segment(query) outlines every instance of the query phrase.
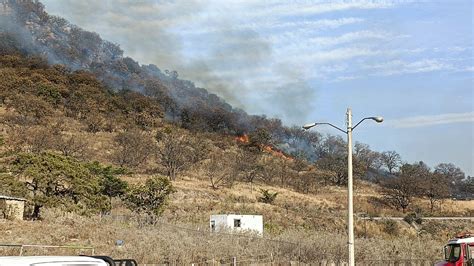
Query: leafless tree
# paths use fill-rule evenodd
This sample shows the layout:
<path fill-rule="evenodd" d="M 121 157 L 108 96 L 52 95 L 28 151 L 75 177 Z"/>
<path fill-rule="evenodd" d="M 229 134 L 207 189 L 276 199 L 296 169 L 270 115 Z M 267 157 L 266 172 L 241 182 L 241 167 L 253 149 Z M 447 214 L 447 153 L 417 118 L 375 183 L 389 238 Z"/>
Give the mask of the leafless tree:
<path fill-rule="evenodd" d="M 465 173 L 458 167 L 455 165 L 451 163 L 440 163 L 442 164 L 438 164 L 435 168 L 435 173 L 437 173 L 441 175 L 449 184 L 452 193 L 458 190 L 459 190 L 459 186 L 462 182 L 465 177 Z"/>
<path fill-rule="evenodd" d="M 289 182 L 292 176 L 292 173 L 290 173 L 289 164 L 284 158 L 280 158 L 272 156 L 267 156 L 269 157 L 264 157 L 263 169 L 262 174 L 262 178 L 266 183 L 270 184 L 274 182 L 279 182 L 281 186 L 286 186 Z"/>
<path fill-rule="evenodd" d="M 114 138 L 119 147 L 118 148 L 113 155 L 113 159 L 121 166 L 136 167 L 145 162 L 152 153 L 155 146 L 151 138 L 144 132 L 138 129 L 131 129 L 120 133 Z"/>
<path fill-rule="evenodd" d="M 423 195 L 429 199 L 430 203 L 430 210 L 432 213 L 434 209 L 437 202 L 441 202 L 445 198 L 449 197 L 450 193 L 449 186 L 449 182 L 445 179 L 443 175 L 436 173 L 427 174 L 422 181 L 422 185 Z"/>
<path fill-rule="evenodd" d="M 156 137 L 159 143 L 157 151 L 160 162 L 165 169 L 166 175 L 171 180 L 175 180 L 178 173 L 185 169 L 187 167 L 192 164 L 194 156 L 193 150 L 191 147 L 189 138 L 185 135 L 181 134 L 177 132 L 168 132 L 166 133 L 160 134 Z"/>
<path fill-rule="evenodd" d="M 22 126 L 13 128 L 10 140 L 10 144 L 14 150 L 19 151 L 24 151 L 37 153 L 53 149 L 56 141 L 60 136 L 61 132 L 53 127 L 39 126 Z"/>
<path fill-rule="evenodd" d="M 232 186 L 237 174 L 236 168 L 237 164 L 237 158 L 236 154 L 229 152 L 213 152 L 210 157 L 204 164 L 204 170 L 206 175 L 209 179 L 211 188 L 216 190 L 224 186 Z"/>
<path fill-rule="evenodd" d="M 328 175 L 324 176 L 326 182 L 328 181 L 332 184 L 341 186 L 346 185 L 348 181 L 347 160 L 347 156 L 327 156 L 321 159 L 316 162 L 316 167 L 317 167 L 328 172 Z M 356 158 L 353 158 L 353 172 L 355 177 L 359 177 L 366 173 L 365 172 L 364 169 Z"/>
<path fill-rule="evenodd" d="M 322 141 L 318 142 L 318 145 L 314 148 L 316 148 L 316 154 L 317 158 L 323 158 L 328 156 L 337 157 L 342 157 L 347 156 L 347 147 L 346 143 L 343 138 L 339 136 L 328 135 L 327 134 Z"/>
<path fill-rule="evenodd" d="M 398 210 L 401 209 L 404 213 L 412 202 L 414 196 L 423 196 L 423 187 L 422 189 L 423 180 L 430 174 L 429 170 L 426 165 L 421 162 L 418 164 L 406 164 L 401 167 L 401 170 L 398 176 L 387 179 L 385 181 L 383 184 L 384 189 L 383 192 L 385 198 L 387 202 Z"/>
<path fill-rule="evenodd" d="M 253 191 L 253 184 L 256 179 L 261 177 L 263 173 L 263 166 L 260 161 L 261 154 L 257 152 L 242 150 L 237 156 L 237 162 L 238 160 L 237 168 L 238 174 L 243 180 L 251 185 L 251 191 Z"/>
<path fill-rule="evenodd" d="M 303 193 L 308 193 L 315 190 L 315 186 L 316 188 L 318 184 L 317 178 L 317 174 L 313 172 L 309 171 L 305 171 L 303 172 L 299 172 L 295 181 L 295 186 L 297 190 Z"/>
<path fill-rule="evenodd" d="M 301 151 L 302 152 L 299 152 L 292 154 L 292 165 L 291 163 L 292 169 L 294 169 L 298 173 L 302 171 L 307 170 L 308 166 L 309 166 L 307 161 L 306 158 L 307 158 L 305 153 Z"/>
<path fill-rule="evenodd" d="M 64 135 L 57 139 L 57 140 L 54 146 L 58 150 L 64 155 L 67 156 L 72 156 L 82 158 L 88 153 L 88 143 L 84 137 L 77 135 Z"/>
<path fill-rule="evenodd" d="M 369 146 L 369 145 L 358 142 L 357 142 L 354 147 L 354 151 L 355 155 L 359 161 L 365 168 L 369 169 L 371 168 L 376 170 L 380 168 L 382 164 L 382 160 L 381 159 L 382 155 L 379 153 L 371 150 Z"/>
<path fill-rule="evenodd" d="M 395 151 L 385 151 L 387 152 L 383 152 L 381 157 L 382 163 L 387 169 L 391 175 L 394 171 L 395 170 L 400 166 L 401 162 L 401 156 Z"/>

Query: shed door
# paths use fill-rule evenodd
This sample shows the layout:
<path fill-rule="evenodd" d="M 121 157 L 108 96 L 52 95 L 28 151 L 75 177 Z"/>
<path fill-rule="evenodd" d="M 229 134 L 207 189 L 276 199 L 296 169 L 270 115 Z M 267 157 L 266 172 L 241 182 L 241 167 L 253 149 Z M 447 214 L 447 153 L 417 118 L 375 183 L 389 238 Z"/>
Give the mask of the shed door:
<path fill-rule="evenodd" d="M 211 220 L 211 231 L 214 232 L 215 230 L 215 220 Z"/>

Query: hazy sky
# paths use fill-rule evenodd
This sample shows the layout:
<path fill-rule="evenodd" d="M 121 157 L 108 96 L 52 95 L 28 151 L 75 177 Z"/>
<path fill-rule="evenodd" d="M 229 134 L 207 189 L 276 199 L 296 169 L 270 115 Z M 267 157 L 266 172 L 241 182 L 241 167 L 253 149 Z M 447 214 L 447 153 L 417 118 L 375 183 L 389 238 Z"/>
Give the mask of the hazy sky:
<path fill-rule="evenodd" d="M 48 12 L 65 18 L 87 30 L 98 32 L 103 38 L 119 44 L 127 55 L 143 63 L 152 63 L 163 69 L 175 69 L 185 78 L 220 95 L 233 105 L 242 107 L 250 113 L 278 117 L 289 125 L 320 121 L 344 126 L 346 107 L 352 107 L 356 122 L 365 116 L 382 115 L 386 121 L 379 125 L 370 122 L 357 128 L 353 139 L 369 144 L 375 151 L 397 150 L 407 162 L 422 160 L 432 166 L 442 162 L 453 162 L 470 175 L 474 175 L 474 105 L 473 2 L 469 0 L 403 1 L 364 1 L 350 2 L 328 1 L 273 1 L 251 0 L 201 1 L 103 0 L 42 0 Z M 320 132 L 337 134 L 332 129 L 321 127 Z"/>

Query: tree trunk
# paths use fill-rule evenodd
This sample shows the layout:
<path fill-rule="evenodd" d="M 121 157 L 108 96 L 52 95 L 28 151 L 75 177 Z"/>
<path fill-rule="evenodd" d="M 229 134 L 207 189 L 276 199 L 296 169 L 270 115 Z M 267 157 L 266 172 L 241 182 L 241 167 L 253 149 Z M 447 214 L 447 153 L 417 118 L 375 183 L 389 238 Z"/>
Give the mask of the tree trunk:
<path fill-rule="evenodd" d="M 34 209 L 32 215 L 33 220 L 37 220 L 40 219 L 40 210 L 42 206 L 42 205 L 35 204 L 34 207 Z"/>
<path fill-rule="evenodd" d="M 167 172 L 168 178 L 169 176 L 170 181 L 174 181 L 176 178 L 176 173 L 177 171 L 173 168 L 168 168 Z"/>

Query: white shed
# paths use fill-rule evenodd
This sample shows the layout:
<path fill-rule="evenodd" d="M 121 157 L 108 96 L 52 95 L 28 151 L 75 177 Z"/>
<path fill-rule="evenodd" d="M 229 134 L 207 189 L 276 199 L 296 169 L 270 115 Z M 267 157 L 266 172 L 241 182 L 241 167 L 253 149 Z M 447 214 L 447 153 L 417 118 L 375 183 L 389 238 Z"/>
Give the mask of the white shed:
<path fill-rule="evenodd" d="M 263 219 L 262 215 L 248 215 L 226 214 L 220 215 L 210 215 L 210 228 L 211 232 L 217 232 L 223 230 L 228 230 L 232 231 L 241 232 L 247 231 L 252 232 L 252 231 L 260 235 L 263 235 Z"/>

